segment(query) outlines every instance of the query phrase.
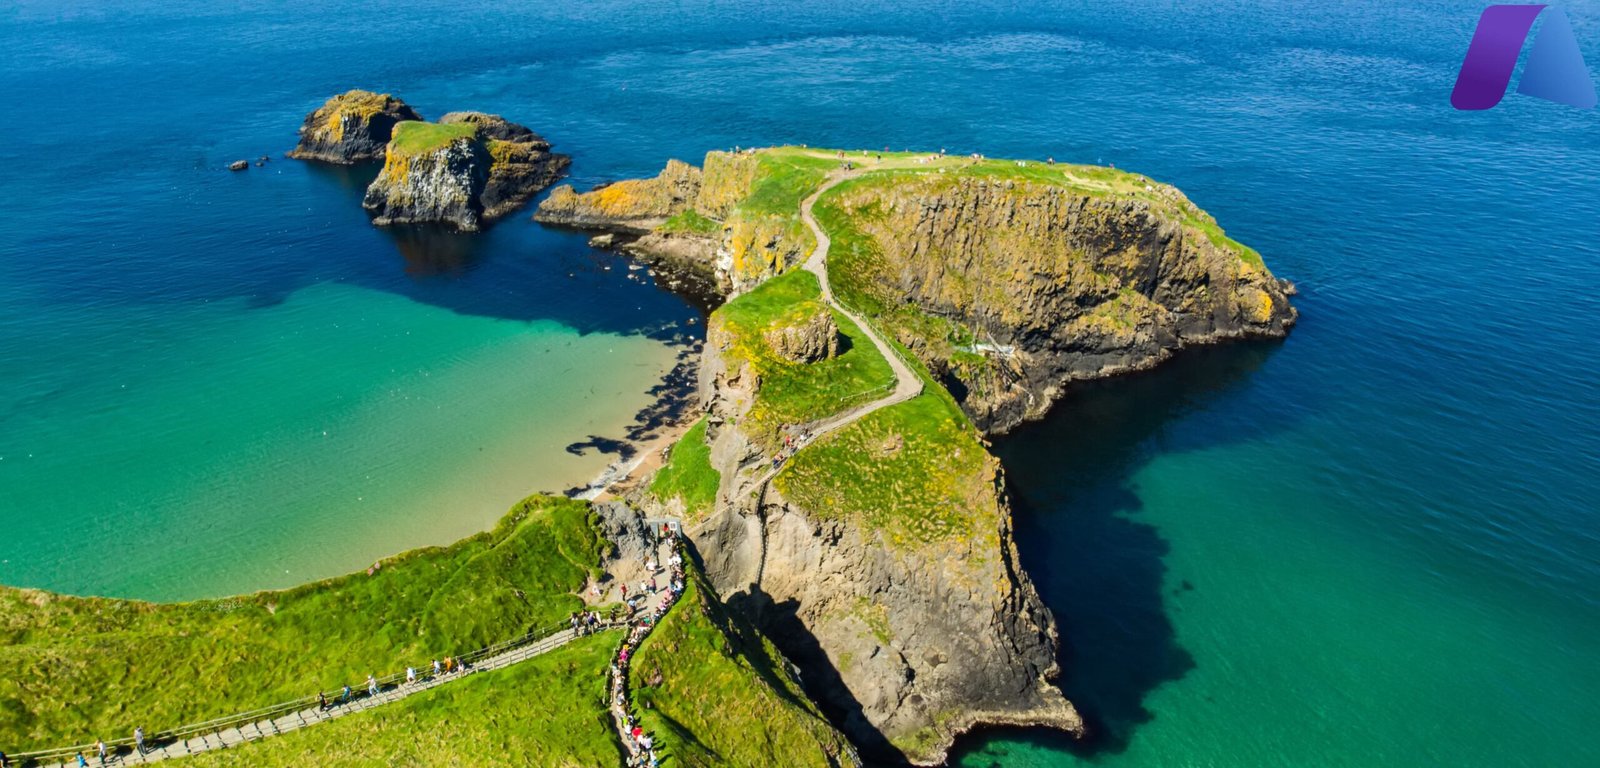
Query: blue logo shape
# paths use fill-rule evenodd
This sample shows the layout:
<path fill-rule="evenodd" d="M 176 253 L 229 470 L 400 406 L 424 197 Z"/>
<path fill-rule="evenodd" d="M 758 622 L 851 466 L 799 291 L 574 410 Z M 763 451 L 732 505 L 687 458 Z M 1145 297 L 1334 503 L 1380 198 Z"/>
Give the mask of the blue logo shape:
<path fill-rule="evenodd" d="M 1451 104 L 1460 110 L 1483 110 L 1495 106 L 1504 96 L 1521 50 L 1536 18 L 1548 8 L 1544 23 L 1535 39 L 1518 89 L 1519 93 L 1584 109 L 1595 107 L 1597 102 L 1595 87 L 1568 18 L 1562 10 L 1541 5 L 1494 5 L 1484 9 L 1451 96 Z"/>

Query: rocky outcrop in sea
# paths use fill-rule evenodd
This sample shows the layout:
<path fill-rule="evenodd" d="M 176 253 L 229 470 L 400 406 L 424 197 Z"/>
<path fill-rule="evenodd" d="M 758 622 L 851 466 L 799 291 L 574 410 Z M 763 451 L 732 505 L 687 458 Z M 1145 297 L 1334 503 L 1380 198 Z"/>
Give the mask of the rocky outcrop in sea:
<path fill-rule="evenodd" d="M 288 156 L 346 165 L 382 159 L 384 167 L 364 195 L 363 204 L 379 226 L 398 224 L 441 224 L 463 231 L 473 231 L 519 207 L 560 178 L 570 163 L 570 156 L 551 152 L 551 144 L 533 130 L 495 115 L 471 111 L 446 113 L 437 123 L 426 123 L 416 111 L 394 96 L 353 89 L 333 97 L 305 118 L 298 145 Z"/>
<path fill-rule="evenodd" d="M 297 147 L 288 153 L 290 157 L 346 165 L 383 159 L 386 146 L 390 140 L 395 126 L 402 121 L 419 121 L 423 118 L 406 103 L 390 95 L 355 89 L 332 97 L 305 118 Z"/>
<path fill-rule="evenodd" d="M 473 112 L 450 113 L 438 123 L 408 122 L 398 125 L 386 149 L 384 167 L 365 193 L 363 204 L 378 225 L 413 224 L 444 224 L 462 231 L 478 231 L 484 223 L 509 213 L 559 178 L 571 161 L 568 156 L 550 152 L 550 144 L 532 130 L 494 115 Z"/>

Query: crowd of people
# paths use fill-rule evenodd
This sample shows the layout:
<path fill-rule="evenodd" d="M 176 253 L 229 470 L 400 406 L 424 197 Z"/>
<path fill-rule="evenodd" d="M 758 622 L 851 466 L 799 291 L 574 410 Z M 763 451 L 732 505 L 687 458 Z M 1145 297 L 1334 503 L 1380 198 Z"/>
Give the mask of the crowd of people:
<path fill-rule="evenodd" d="M 569 618 L 569 623 L 575 633 L 579 636 L 586 636 L 604 628 L 604 623 L 596 611 L 574 611 Z"/>
<path fill-rule="evenodd" d="M 801 448 L 813 439 L 813 434 L 808 430 L 798 425 L 786 425 L 781 426 L 780 431 L 783 441 L 783 447 L 772 457 L 771 466 L 774 471 L 780 467 Z"/>
<path fill-rule="evenodd" d="M 678 531 L 669 524 L 662 523 L 659 540 L 668 547 L 670 553 L 664 563 L 657 563 L 652 556 L 645 564 L 645 570 L 650 576 L 630 597 L 624 583 L 622 591 L 630 612 L 629 627 L 610 670 L 613 715 L 629 754 L 628 761 L 629 768 L 656 768 L 660 765 L 659 746 L 634 715 L 628 693 L 628 677 L 631 660 L 640 644 L 684 592 L 685 580 Z M 665 576 L 664 590 L 658 581 L 658 575 Z"/>

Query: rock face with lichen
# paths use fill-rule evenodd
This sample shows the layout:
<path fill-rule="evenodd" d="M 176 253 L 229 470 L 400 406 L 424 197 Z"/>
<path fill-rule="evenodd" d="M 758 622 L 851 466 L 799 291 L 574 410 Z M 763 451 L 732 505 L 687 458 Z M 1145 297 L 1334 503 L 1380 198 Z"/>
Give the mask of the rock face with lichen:
<path fill-rule="evenodd" d="M 451 112 L 440 118 L 440 124 L 471 124 L 477 127 L 491 159 L 489 176 L 480 197 L 484 219 L 496 219 L 516 209 L 560 178 L 570 164 L 570 156 L 551 152 L 551 144 L 529 128 L 506 120 L 500 116 L 474 112 Z"/>
<path fill-rule="evenodd" d="M 1018 562 L 1001 468 L 959 413 L 932 394 L 888 408 L 802 448 L 776 477 L 768 475 L 773 449 L 750 431 L 754 404 L 764 397 L 765 380 L 737 351 L 757 342 L 792 362 L 809 362 L 837 330 L 811 316 L 791 316 L 747 339 L 751 332 L 712 315 L 700 374 L 711 460 L 722 481 L 714 511 L 687 527 L 708 575 L 730 604 L 749 616 L 801 670 L 807 691 L 868 757 L 889 764 L 940 765 L 958 736 L 980 725 L 1044 726 L 1081 736 L 1085 724 L 1056 686 L 1058 637 L 1055 622 Z"/>
<path fill-rule="evenodd" d="M 487 222 L 515 209 L 557 179 L 571 161 L 567 156 L 551 153 L 549 143 L 527 128 L 494 115 L 470 112 L 448 114 L 439 123 L 405 122 L 397 126 L 385 152 L 385 165 L 367 191 L 363 203 L 377 225 L 414 224 L 444 224 L 462 231 L 477 231 Z"/>
<path fill-rule="evenodd" d="M 423 118 L 403 101 L 392 96 L 356 89 L 334 96 L 305 118 L 297 147 L 289 153 L 289 157 L 346 165 L 382 159 L 394 127 L 402 121 L 417 121 Z"/>
<path fill-rule="evenodd" d="M 1174 188 L 1139 178 L 1131 180 L 1132 193 L 1117 196 L 1033 181 L 927 176 L 843 184 L 828 196 L 825 206 L 856 235 L 836 283 L 894 309 L 883 318 L 897 336 L 938 374 L 979 428 L 995 433 L 1044 414 L 1071 383 L 1152 367 L 1186 346 L 1247 337 L 1282 337 L 1298 317 L 1289 300 L 1293 286 L 1272 276 L 1257 253 L 1225 237 L 1212 218 Z"/>
<path fill-rule="evenodd" d="M 760 153 L 711 151 L 705 156 L 703 169 L 672 159 L 658 176 L 649 179 L 623 180 L 580 194 L 569 186 L 559 187 L 542 203 L 534 218 L 541 222 L 618 234 L 621 249 L 646 260 L 699 274 L 725 294 L 746 290 L 802 260 L 814 244 L 793 211 L 771 212 L 749 203 L 764 177 Z"/>
<path fill-rule="evenodd" d="M 772 328 L 766 332 L 765 337 L 768 344 L 778 355 L 793 362 L 810 363 L 838 356 L 840 346 L 840 332 L 831 312 L 825 310 L 817 312 L 800 323 Z"/>
<path fill-rule="evenodd" d="M 582 228 L 636 234 L 644 234 L 662 225 L 671 217 L 692 206 L 701 189 L 702 174 L 700 169 L 677 160 L 669 160 L 664 169 L 654 178 L 625 180 L 599 187 L 587 193 L 579 194 L 569 184 L 556 188 L 540 206 L 534 217 L 540 222 Z"/>

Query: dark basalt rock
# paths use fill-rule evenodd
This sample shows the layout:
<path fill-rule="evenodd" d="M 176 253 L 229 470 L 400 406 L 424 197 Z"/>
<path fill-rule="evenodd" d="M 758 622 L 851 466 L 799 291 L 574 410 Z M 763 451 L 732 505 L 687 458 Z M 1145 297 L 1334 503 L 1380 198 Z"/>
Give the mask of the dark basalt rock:
<path fill-rule="evenodd" d="M 522 205 L 561 176 L 570 163 L 569 156 L 549 152 L 550 144 L 532 130 L 494 115 L 472 112 L 449 113 L 437 124 L 414 122 L 398 124 L 386 149 L 384 169 L 368 189 L 363 204 L 373 214 L 375 224 L 443 223 L 464 231 L 477 231 L 484 222 L 498 218 Z"/>
<path fill-rule="evenodd" d="M 289 153 L 289 157 L 346 165 L 383 159 L 394 128 L 399 122 L 422 120 L 421 116 L 408 105 L 393 96 L 361 90 L 351 90 L 331 98 L 322 106 L 307 116 L 301 128 L 299 145 Z"/>

